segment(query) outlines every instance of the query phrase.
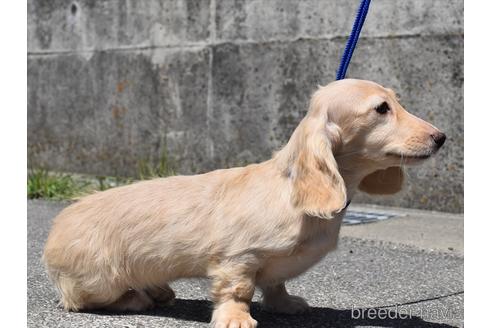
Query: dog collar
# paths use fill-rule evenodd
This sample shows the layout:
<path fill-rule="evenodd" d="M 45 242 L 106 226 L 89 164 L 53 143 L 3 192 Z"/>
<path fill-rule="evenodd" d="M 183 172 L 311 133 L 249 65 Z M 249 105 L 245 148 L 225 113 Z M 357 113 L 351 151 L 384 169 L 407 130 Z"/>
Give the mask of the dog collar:
<path fill-rule="evenodd" d="M 347 209 L 350 204 L 351 204 L 351 200 L 348 200 L 346 203 L 345 207 L 342 209 L 342 211 Z"/>

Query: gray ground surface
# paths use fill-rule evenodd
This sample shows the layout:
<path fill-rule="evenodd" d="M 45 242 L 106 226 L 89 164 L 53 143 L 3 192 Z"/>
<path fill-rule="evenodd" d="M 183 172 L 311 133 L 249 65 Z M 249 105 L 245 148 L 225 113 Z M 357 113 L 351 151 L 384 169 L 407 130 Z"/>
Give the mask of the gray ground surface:
<path fill-rule="evenodd" d="M 355 204 L 349 208 L 349 211 L 365 212 L 368 213 L 374 212 L 384 214 L 393 215 L 393 219 L 380 221 L 374 224 L 363 224 L 342 227 L 341 236 L 384 241 L 408 245 L 428 250 L 437 250 L 464 255 L 464 223 L 462 214 L 458 214 L 402 208 L 388 207 L 373 205 L 363 205 Z"/>
<path fill-rule="evenodd" d="M 452 240 L 441 242 L 439 235 L 435 238 L 437 247 L 433 247 L 428 236 L 424 242 L 407 242 L 407 245 L 394 243 L 399 233 L 403 235 L 406 230 L 418 237 L 432 232 L 432 224 L 424 225 L 420 221 L 424 211 L 415 215 L 354 227 L 344 227 L 338 250 L 330 254 L 320 263 L 302 276 L 288 283 L 289 292 L 305 297 L 312 307 L 309 313 L 301 315 L 273 315 L 261 311 L 258 304 L 259 295 L 255 295 L 251 313 L 260 323 L 260 327 L 463 327 L 463 257 L 457 241 L 458 250 L 444 251 L 446 245 L 456 243 Z M 208 327 L 212 304 L 207 297 L 207 280 L 186 280 L 173 283 L 177 296 L 176 304 L 172 307 L 152 311 L 141 314 L 120 314 L 100 312 L 82 313 L 67 313 L 57 306 L 57 296 L 44 271 L 40 261 L 42 249 L 52 219 L 67 203 L 39 201 L 28 201 L 28 305 L 28 323 L 30 327 Z M 429 213 L 429 222 L 442 219 L 441 234 L 445 234 L 448 225 L 456 237 L 462 234 L 462 217 L 452 215 L 447 223 L 444 214 Z M 386 308 L 389 312 L 380 312 L 380 317 L 388 316 L 395 319 L 367 319 L 371 308 Z M 361 235 L 364 229 L 368 230 L 371 239 L 354 238 Z M 423 226 L 424 232 L 418 233 L 418 225 Z"/>

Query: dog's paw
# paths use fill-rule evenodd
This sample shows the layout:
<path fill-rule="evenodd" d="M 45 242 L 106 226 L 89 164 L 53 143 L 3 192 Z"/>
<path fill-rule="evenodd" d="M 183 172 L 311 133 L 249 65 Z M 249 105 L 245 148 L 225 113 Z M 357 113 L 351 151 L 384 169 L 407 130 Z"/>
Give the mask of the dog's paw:
<path fill-rule="evenodd" d="M 279 298 L 274 300 L 270 300 L 262 303 L 262 307 L 265 311 L 269 312 L 289 314 L 296 314 L 308 311 L 310 307 L 306 301 L 302 298 L 298 296 L 288 295 L 289 296 Z"/>
<path fill-rule="evenodd" d="M 251 317 L 251 316 L 248 312 L 238 311 L 232 311 L 234 312 L 225 313 L 217 315 L 213 320 L 211 324 L 213 328 L 257 328 L 257 321 Z"/>

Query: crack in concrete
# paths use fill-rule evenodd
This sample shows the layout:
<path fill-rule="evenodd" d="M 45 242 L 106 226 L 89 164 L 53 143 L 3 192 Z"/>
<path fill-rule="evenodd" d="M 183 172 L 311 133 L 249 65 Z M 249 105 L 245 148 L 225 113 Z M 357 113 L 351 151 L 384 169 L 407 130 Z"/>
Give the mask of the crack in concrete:
<path fill-rule="evenodd" d="M 212 131 L 211 123 L 213 120 L 213 61 L 213 48 L 209 48 L 209 56 L 208 69 L 209 71 L 207 85 L 207 105 L 206 110 L 207 142 L 207 152 L 210 159 L 215 157 L 214 145 L 214 141 L 211 135 L 211 129 Z M 210 0 L 210 25 L 209 23 L 210 30 L 210 38 L 214 44 L 216 37 L 216 27 L 215 23 L 216 15 L 216 5 L 215 0 Z"/>
<path fill-rule="evenodd" d="M 142 51 L 147 50 L 169 49 L 201 50 L 208 47 L 220 46 L 228 44 L 238 45 L 238 46 L 255 44 L 260 45 L 266 45 L 285 44 L 306 41 L 344 41 L 349 37 L 346 35 L 335 35 L 326 37 L 314 37 L 300 36 L 296 38 L 290 39 L 251 40 L 215 40 L 215 36 L 207 41 L 175 44 L 161 45 L 135 46 L 129 46 L 113 47 L 97 49 L 89 49 L 67 50 L 63 49 L 44 51 L 28 51 L 27 56 L 53 55 L 66 55 L 87 53 L 106 52 Z M 381 35 L 369 36 L 361 36 L 359 40 L 369 40 L 374 39 L 379 40 L 386 39 L 390 40 L 395 39 L 428 38 L 436 38 L 463 37 L 463 33 L 431 34 L 425 34 L 417 33 L 415 34 Z"/>
<path fill-rule="evenodd" d="M 399 303 L 391 305 L 387 305 L 375 307 L 375 309 L 379 309 L 395 307 L 417 304 L 435 300 L 437 300 L 445 298 L 464 294 L 464 290 L 460 291 L 459 291 L 443 295 L 427 298 L 414 301 L 405 302 L 403 303 Z"/>

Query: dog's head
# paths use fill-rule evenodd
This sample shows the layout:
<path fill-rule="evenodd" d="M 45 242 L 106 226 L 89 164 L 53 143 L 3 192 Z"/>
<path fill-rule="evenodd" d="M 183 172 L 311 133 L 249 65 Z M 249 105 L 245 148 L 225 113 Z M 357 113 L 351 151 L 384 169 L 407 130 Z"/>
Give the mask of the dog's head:
<path fill-rule="evenodd" d="M 330 217 L 346 206 L 346 196 L 345 185 L 339 170 L 354 177 L 359 183 L 359 190 L 374 194 L 390 194 L 398 192 L 402 188 L 403 176 L 402 166 L 408 164 L 416 164 L 432 156 L 444 143 L 446 136 L 435 127 L 407 112 L 399 103 L 396 94 L 391 90 L 369 81 L 346 79 L 319 88 L 313 95 L 308 113 L 293 136 L 298 146 L 294 174 L 295 204 L 302 204 L 306 208 L 306 212 L 320 216 Z"/>

